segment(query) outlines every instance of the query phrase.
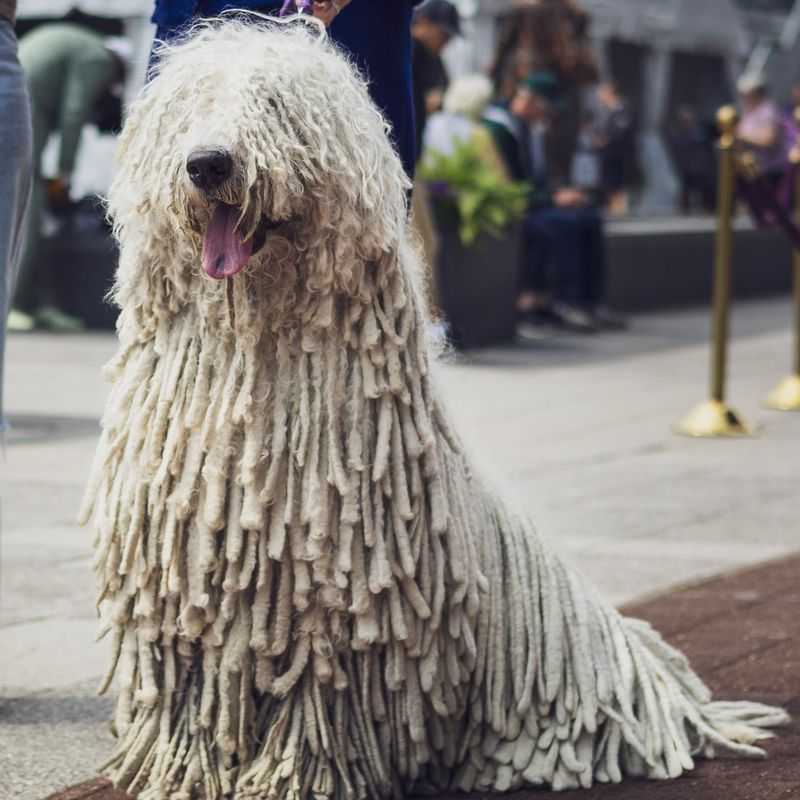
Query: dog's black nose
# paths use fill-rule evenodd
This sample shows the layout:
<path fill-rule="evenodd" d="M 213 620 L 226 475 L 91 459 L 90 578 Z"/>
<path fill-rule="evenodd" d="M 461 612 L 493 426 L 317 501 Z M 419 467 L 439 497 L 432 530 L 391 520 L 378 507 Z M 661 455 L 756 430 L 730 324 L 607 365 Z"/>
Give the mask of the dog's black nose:
<path fill-rule="evenodd" d="M 190 179 L 198 188 L 207 191 L 219 186 L 230 177 L 233 167 L 232 159 L 229 153 L 221 149 L 196 149 L 189 154 L 186 163 L 186 169 Z"/>

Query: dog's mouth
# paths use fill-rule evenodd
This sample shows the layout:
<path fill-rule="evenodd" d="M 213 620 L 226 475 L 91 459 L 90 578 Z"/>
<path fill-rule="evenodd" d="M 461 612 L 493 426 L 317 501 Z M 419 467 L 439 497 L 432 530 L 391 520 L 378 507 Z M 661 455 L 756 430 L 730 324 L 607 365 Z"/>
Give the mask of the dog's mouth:
<path fill-rule="evenodd" d="M 214 208 L 209 222 L 205 230 L 201 254 L 201 262 L 204 270 L 212 279 L 221 280 L 237 274 L 245 265 L 249 259 L 263 247 L 270 231 L 277 227 L 277 223 L 265 217 L 261 221 L 253 235 L 242 241 L 236 228 L 241 214 L 240 207 L 219 201 Z"/>

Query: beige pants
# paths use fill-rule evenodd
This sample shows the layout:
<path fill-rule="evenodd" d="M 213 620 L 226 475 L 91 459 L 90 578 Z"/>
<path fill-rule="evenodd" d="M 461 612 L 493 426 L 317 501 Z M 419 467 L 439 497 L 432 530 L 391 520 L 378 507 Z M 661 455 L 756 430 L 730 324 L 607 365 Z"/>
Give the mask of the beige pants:
<path fill-rule="evenodd" d="M 424 183 L 415 180 L 412 193 L 410 224 L 412 236 L 417 240 L 418 247 L 422 257 L 423 281 L 430 311 L 437 305 L 436 278 L 436 262 L 439 244 L 438 237 L 430 207 L 427 189 Z"/>

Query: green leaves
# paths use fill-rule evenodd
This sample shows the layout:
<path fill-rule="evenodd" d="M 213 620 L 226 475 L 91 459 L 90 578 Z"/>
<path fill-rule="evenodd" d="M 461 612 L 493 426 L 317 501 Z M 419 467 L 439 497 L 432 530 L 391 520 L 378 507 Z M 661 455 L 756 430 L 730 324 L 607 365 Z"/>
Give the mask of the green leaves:
<path fill-rule="evenodd" d="M 430 150 L 420 168 L 420 178 L 427 184 L 436 217 L 442 223 L 457 221 L 461 242 L 468 247 L 485 235 L 500 238 L 508 225 L 524 213 L 529 187 L 527 183 L 511 181 L 505 176 L 489 150 L 492 145 L 488 136 L 485 141 L 476 135 L 466 140 L 454 140 L 454 151 L 450 154 Z"/>

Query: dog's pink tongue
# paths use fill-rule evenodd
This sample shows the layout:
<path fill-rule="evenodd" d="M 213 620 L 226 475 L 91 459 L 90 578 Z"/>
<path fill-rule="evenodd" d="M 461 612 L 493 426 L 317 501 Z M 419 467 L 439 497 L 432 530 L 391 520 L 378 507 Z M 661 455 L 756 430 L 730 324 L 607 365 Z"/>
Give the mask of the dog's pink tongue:
<path fill-rule="evenodd" d="M 216 279 L 223 279 L 239 272 L 252 254 L 252 237 L 241 243 L 236 231 L 239 212 L 238 207 L 219 202 L 215 208 L 205 232 L 201 255 L 202 266 L 209 276 Z"/>

